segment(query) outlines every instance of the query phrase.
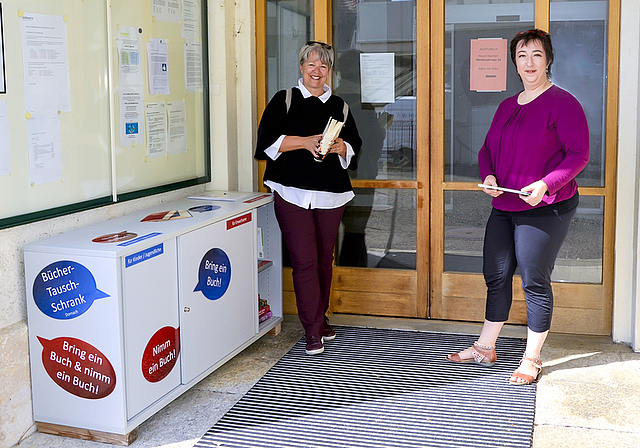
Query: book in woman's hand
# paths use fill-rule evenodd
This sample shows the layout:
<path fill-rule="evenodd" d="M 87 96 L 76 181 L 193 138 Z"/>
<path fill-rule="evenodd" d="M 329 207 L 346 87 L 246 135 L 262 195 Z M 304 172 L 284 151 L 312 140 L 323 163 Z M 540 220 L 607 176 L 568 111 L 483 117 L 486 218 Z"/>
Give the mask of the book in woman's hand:
<path fill-rule="evenodd" d="M 345 123 L 331 118 L 330 118 L 325 128 L 320 144 L 319 152 L 320 156 L 321 161 L 327 153 L 332 143 L 337 139 L 342 128 Z"/>

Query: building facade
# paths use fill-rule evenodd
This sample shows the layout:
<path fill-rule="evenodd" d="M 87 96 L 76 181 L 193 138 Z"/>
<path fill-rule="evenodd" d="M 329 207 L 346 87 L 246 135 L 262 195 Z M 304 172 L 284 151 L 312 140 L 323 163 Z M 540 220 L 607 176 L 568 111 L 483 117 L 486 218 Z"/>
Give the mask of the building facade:
<path fill-rule="evenodd" d="M 0 270 L 3 274 L 0 291 L 0 447 L 11 447 L 34 428 L 32 420 L 23 257 L 23 247 L 27 243 L 125 214 L 206 189 L 255 191 L 261 188 L 259 165 L 252 160 L 257 122 L 267 99 L 273 94 L 273 83 L 267 82 L 270 76 L 280 77 L 291 84 L 290 79 L 278 73 L 295 67 L 295 61 L 278 67 L 268 61 L 269 33 L 270 2 L 242 0 L 237 1 L 219 0 L 208 3 L 211 158 L 211 183 L 0 230 Z M 603 106 L 615 121 L 608 128 L 605 157 L 613 157 L 615 169 L 605 183 L 585 187 L 586 197 L 603 197 L 602 226 L 611 230 L 601 238 L 610 246 L 610 254 L 603 254 L 601 283 L 610 282 L 599 290 L 598 300 L 609 305 L 599 308 L 596 333 L 609 334 L 616 341 L 640 350 L 640 309 L 638 297 L 640 267 L 638 262 L 640 194 L 640 180 L 638 150 L 640 143 L 639 113 L 640 93 L 640 4 L 635 0 L 610 0 L 607 18 L 619 40 L 613 47 L 618 49 L 615 60 L 609 62 L 606 78 L 615 85 L 615 104 Z M 408 57 L 399 61 L 415 68 L 417 93 L 430 91 L 428 101 L 416 100 L 417 105 L 409 105 L 417 95 L 402 81 L 402 100 L 378 110 L 378 116 L 410 117 L 414 109 L 419 121 L 427 117 L 428 134 L 420 130 L 415 137 L 398 130 L 398 146 L 387 141 L 381 150 L 388 152 L 385 166 L 401 177 L 382 179 L 369 175 L 355 183 L 365 200 L 369 191 L 411 190 L 409 203 L 428 202 L 414 223 L 413 230 L 425 222 L 445 240 L 456 226 L 446 227 L 446 207 L 469 190 L 462 178 L 429 156 L 440 137 L 444 146 L 451 131 L 445 120 L 455 103 L 447 103 L 447 52 L 456 48 L 444 39 L 449 25 L 458 23 L 446 16 L 445 4 L 461 7 L 494 2 L 424 2 L 418 0 L 416 16 L 442 17 L 442 21 L 417 22 L 414 43 L 408 54 L 442 55 L 442 65 Z M 408 298 L 400 300 L 401 306 L 371 309 L 346 293 L 338 290 L 335 311 L 450 319 L 457 318 L 450 304 L 455 302 L 455 295 L 447 296 L 448 286 L 476 281 L 471 268 L 464 272 L 448 268 L 442 241 L 416 236 L 413 246 L 427 245 L 426 251 L 413 251 L 415 267 L 392 270 L 363 269 L 357 282 L 383 281 L 413 291 Z M 348 31 L 349 12 L 331 3 L 317 1 L 312 8 L 313 22 L 303 21 L 311 38 L 330 41 L 336 46 L 353 38 Z M 576 333 L 590 325 L 592 313 L 567 308 L 559 319 L 568 325 L 559 331 L 569 331 L 574 317 L 580 321 Z M 362 30 L 359 49 L 366 52 L 377 52 L 374 45 L 379 37 L 371 30 Z M 375 196 L 377 211 L 403 203 L 403 195 L 395 194 L 393 203 L 386 202 L 392 195 Z M 429 153 L 413 154 L 406 149 L 414 139 L 420 144 L 431 145 Z M 350 18 L 361 23 L 379 16 L 375 11 L 360 11 L 361 15 Z M 475 98 L 465 98 L 480 116 L 488 108 Z M 532 23 L 553 22 L 553 18 L 535 11 Z M 396 50 L 390 44 L 386 51 L 401 52 L 403 35 L 386 40 L 396 42 Z M 424 183 L 441 170 L 443 179 L 421 191 Z M 412 252 L 410 247 L 404 251 L 397 250 L 396 262 Z M 510 3 L 501 1 L 505 16 L 512 15 Z M 422 167 L 408 174 L 406 160 Z M 442 210 L 442 229 L 432 223 Z M 594 282 L 584 287 L 585 294 L 593 294 Z M 350 269 L 353 265 L 346 262 L 336 269 Z M 350 2 L 340 2 L 340 7 L 347 8 Z M 6 37 L 5 45 L 12 45 L 11 38 Z M 465 154 L 459 151 L 456 155 L 464 160 Z M 460 255 L 452 249 L 449 255 Z"/>

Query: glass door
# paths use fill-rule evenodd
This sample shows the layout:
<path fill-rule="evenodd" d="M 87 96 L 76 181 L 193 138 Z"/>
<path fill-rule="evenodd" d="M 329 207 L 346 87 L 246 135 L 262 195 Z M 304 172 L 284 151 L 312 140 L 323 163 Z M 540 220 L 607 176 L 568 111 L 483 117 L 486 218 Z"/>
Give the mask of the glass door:
<path fill-rule="evenodd" d="M 399 1 L 311 0 L 269 1 L 257 5 L 257 18 L 263 10 L 266 18 L 266 76 L 265 103 L 276 91 L 293 86 L 298 78 L 297 50 L 309 39 L 328 41 L 334 48 L 336 60 L 331 81 L 333 90 L 349 104 L 363 141 L 357 169 L 349 172 L 357 197 L 348 205 L 341 227 L 335 254 L 335 266 L 331 300 L 333 312 L 382 315 L 427 317 L 428 243 L 421 242 L 422 235 L 428 235 L 428 208 L 424 196 L 427 191 L 428 153 L 420 143 L 428 139 L 428 126 L 420 126 L 420 106 L 428 118 L 428 105 L 419 106 L 418 28 L 428 28 L 428 19 L 418 25 L 418 8 L 428 11 L 428 4 L 418 7 L 415 0 Z M 284 299 L 286 312 L 296 312 L 290 270 L 284 269 Z M 263 50 L 258 38 L 258 55 Z M 421 59 L 428 62 L 428 52 Z M 421 91 L 428 94 L 428 86 Z"/>
<path fill-rule="evenodd" d="M 431 80 L 442 87 L 433 97 L 434 104 L 443 103 L 445 112 L 442 116 L 434 115 L 432 134 L 436 148 L 441 148 L 432 159 L 433 176 L 431 210 L 433 229 L 442 240 L 442 249 L 435 244 L 431 246 L 432 269 L 431 318 L 483 321 L 486 288 L 482 274 L 482 250 L 485 224 L 491 209 L 490 198 L 477 187 L 479 180 L 477 156 L 498 105 L 502 100 L 523 90 L 506 49 L 500 43 L 509 42 L 517 32 L 535 27 L 550 30 L 554 47 L 553 83 L 573 94 L 582 104 L 588 119 L 591 137 L 591 156 L 589 165 L 578 177 L 581 199 L 580 206 L 557 261 L 553 275 L 555 302 L 553 331 L 609 334 L 611 327 L 611 276 L 606 267 L 611 264 L 612 244 L 604 235 L 613 234 L 612 224 L 606 217 L 614 198 L 609 193 L 613 184 L 615 141 L 607 143 L 607 135 L 617 133 L 610 103 L 615 103 L 615 85 L 607 82 L 607 71 L 611 60 L 617 61 L 616 32 L 618 26 L 609 22 L 610 2 L 602 0 L 580 1 L 507 0 L 498 4 L 459 0 L 446 0 L 440 14 L 443 20 L 435 32 L 444 36 L 444 47 L 433 49 L 434 59 L 443 65 L 432 70 L 443 78 Z M 478 81 L 478 66 L 490 71 L 487 48 L 504 48 L 494 53 L 507 58 L 506 73 L 501 67 L 496 73 L 504 78 L 500 88 Z M 510 323 L 526 323 L 526 306 L 520 283 L 516 277 Z"/>
<path fill-rule="evenodd" d="M 428 26 L 428 17 L 419 17 L 429 9 L 413 0 L 401 1 L 384 0 L 376 1 L 334 0 L 332 8 L 332 41 L 337 57 L 333 80 L 334 92 L 349 104 L 363 141 L 357 170 L 349 172 L 357 197 L 347 206 L 336 252 L 336 264 L 333 287 L 332 308 L 334 312 L 399 316 L 428 317 L 428 241 L 428 211 L 424 197 L 428 183 L 423 181 L 428 175 L 427 126 L 420 126 L 427 117 L 428 88 L 421 89 L 420 77 L 428 78 L 421 70 L 429 65 L 419 65 L 419 60 L 426 62 L 429 56 L 419 44 L 418 37 Z"/>

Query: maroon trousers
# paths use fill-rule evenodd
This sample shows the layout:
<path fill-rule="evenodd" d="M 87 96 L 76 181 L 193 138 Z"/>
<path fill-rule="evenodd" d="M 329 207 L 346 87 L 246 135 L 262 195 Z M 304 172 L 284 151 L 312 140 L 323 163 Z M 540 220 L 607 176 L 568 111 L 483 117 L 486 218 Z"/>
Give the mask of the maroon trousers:
<path fill-rule="evenodd" d="M 332 278 L 333 254 L 339 226 L 344 212 L 345 206 L 333 209 L 303 209 L 284 200 L 276 192 L 275 197 L 275 213 L 287 247 L 290 254 L 298 315 L 308 337 L 314 335 L 322 337 L 324 327 L 324 316 L 328 309 Z"/>

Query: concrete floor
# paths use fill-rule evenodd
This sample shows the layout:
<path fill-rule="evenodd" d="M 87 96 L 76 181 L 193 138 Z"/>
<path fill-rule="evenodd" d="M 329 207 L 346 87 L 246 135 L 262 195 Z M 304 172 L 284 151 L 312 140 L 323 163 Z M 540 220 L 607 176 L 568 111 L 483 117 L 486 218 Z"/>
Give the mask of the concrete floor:
<path fill-rule="evenodd" d="M 609 337 L 580 336 L 551 334 L 543 350 L 544 370 L 538 385 L 533 448 L 636 448 L 640 446 L 640 353 L 633 353 L 629 347 L 613 343 Z M 138 438 L 130 447 L 135 448 L 191 448 L 204 433 L 236 403 L 243 395 L 304 334 L 296 316 L 286 316 L 280 335 L 262 338 L 141 425 Z M 480 325 L 426 320 L 334 315 L 331 320 L 332 324 L 474 334 L 479 334 Z M 35 432 L 14 447 L 29 448 L 108 448 L 112 445 L 48 435 Z M 505 326 L 502 336 L 524 337 L 527 329 L 519 326 Z M 481 431 L 490 431 L 490 428 L 477 428 Z"/>

